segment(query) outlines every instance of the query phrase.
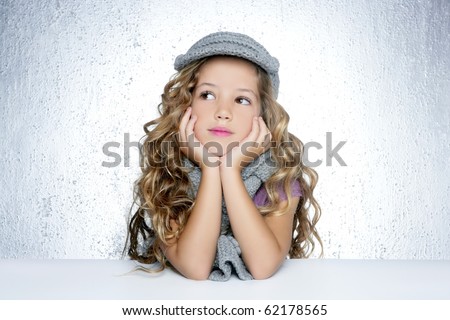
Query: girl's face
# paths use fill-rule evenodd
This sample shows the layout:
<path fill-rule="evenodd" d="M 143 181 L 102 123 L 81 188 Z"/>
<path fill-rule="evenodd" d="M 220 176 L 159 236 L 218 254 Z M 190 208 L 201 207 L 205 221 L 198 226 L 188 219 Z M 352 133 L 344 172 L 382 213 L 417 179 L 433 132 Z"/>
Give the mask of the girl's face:
<path fill-rule="evenodd" d="M 234 146 L 248 136 L 251 130 L 253 117 L 260 115 L 261 108 L 258 87 L 258 79 L 255 66 L 246 60 L 232 57 L 212 57 L 200 68 L 197 84 L 193 92 L 192 114 L 197 116 L 194 131 L 197 138 L 205 147 L 216 155 L 221 156 L 227 152 L 228 148 Z"/>

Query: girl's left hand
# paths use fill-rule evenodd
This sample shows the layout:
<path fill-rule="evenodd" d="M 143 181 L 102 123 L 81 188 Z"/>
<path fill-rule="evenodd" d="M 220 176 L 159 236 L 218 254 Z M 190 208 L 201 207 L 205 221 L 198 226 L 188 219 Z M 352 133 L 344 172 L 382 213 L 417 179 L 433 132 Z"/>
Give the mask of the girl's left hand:
<path fill-rule="evenodd" d="M 241 141 L 238 145 L 233 147 L 224 154 L 221 158 L 221 163 L 220 168 L 222 169 L 226 168 L 228 169 L 232 168 L 240 171 L 258 157 L 270 147 L 271 138 L 271 134 L 266 125 L 262 117 L 254 117 L 253 119 L 252 128 L 248 136 Z"/>

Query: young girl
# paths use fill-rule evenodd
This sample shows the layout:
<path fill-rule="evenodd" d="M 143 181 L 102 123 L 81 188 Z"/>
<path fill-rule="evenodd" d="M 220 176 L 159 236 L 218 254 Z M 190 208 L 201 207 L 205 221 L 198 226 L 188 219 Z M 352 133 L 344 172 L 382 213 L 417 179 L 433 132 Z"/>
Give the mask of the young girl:
<path fill-rule="evenodd" d="M 286 258 L 307 258 L 314 249 L 314 238 L 322 245 L 315 226 L 320 216 L 320 208 L 312 194 L 317 181 L 316 171 L 302 164 L 303 145 L 300 140 L 287 131 L 289 116 L 276 100 L 279 86 L 278 69 L 280 64 L 258 42 L 242 33 L 220 32 L 208 35 L 197 42 L 183 55 L 177 56 L 174 68 L 179 72 L 166 84 L 159 109 L 160 117 L 145 124 L 146 138 L 142 148 L 142 175 L 135 185 L 139 208 L 130 221 L 128 255 L 141 263 L 159 263 L 161 270 L 170 265 L 187 278 L 195 279 L 228 280 L 233 272 L 241 279 L 264 279 L 273 275 Z"/>

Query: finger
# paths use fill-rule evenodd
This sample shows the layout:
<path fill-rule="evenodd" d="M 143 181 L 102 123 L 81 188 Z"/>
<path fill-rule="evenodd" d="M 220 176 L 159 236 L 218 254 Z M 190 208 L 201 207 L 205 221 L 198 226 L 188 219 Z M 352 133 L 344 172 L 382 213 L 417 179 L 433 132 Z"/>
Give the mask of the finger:
<path fill-rule="evenodd" d="M 252 127 L 250 132 L 246 138 L 243 140 L 246 142 L 255 142 L 257 139 L 260 131 L 259 122 L 257 117 L 254 117 L 252 121 Z"/>
<path fill-rule="evenodd" d="M 194 127 L 197 120 L 197 116 L 193 114 L 187 123 L 185 128 L 185 132 L 187 136 L 188 136 L 194 133 Z"/>
<path fill-rule="evenodd" d="M 203 150 L 203 146 L 202 145 L 195 135 L 194 130 L 196 122 L 198 118 L 197 115 L 192 115 L 186 126 L 185 134 L 187 135 L 188 154 L 194 161 L 198 163 L 202 161 L 202 156 L 201 154 Z"/>
<path fill-rule="evenodd" d="M 255 139 L 255 143 L 254 148 L 255 146 L 255 152 L 260 153 L 262 153 L 264 150 L 264 139 L 265 137 L 268 133 L 269 132 L 261 116 L 257 118 L 258 127 L 259 129 L 257 138 Z"/>
<path fill-rule="evenodd" d="M 271 139 L 271 134 L 267 126 L 261 116 L 258 120 L 259 120 L 259 124 L 261 129 L 257 140 L 258 146 L 258 148 L 262 148 L 265 151 L 270 143 Z"/>
<path fill-rule="evenodd" d="M 180 122 L 179 128 L 179 132 L 183 141 L 186 141 L 186 127 L 190 119 L 191 114 L 192 110 L 191 107 L 187 108 L 187 109 Z"/>
<path fill-rule="evenodd" d="M 181 152 L 182 152 L 187 155 L 189 154 L 189 150 L 188 141 L 186 133 L 186 127 L 190 119 L 191 113 L 192 113 L 192 109 L 190 106 L 185 112 L 180 122 L 178 134 L 179 136 L 179 140 L 180 148 Z"/>
<path fill-rule="evenodd" d="M 266 126 L 262 117 L 259 117 L 258 119 L 259 129 L 260 127 L 259 133 L 257 139 L 258 144 L 263 142 L 265 137 L 268 133 L 269 132 L 267 126 Z"/>

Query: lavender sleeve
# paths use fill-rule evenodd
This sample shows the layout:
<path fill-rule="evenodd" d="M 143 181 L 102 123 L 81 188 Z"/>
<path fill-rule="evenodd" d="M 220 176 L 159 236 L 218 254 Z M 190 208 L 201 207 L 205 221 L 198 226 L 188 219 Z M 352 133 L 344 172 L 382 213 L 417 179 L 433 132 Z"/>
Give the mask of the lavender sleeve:
<path fill-rule="evenodd" d="M 268 200 L 268 196 L 264 183 L 258 190 L 253 198 L 253 202 L 254 202 L 256 206 L 263 206 L 267 204 Z M 302 195 L 301 188 L 300 184 L 298 180 L 296 180 L 292 182 L 291 187 L 291 196 L 296 197 L 301 197 Z M 277 190 L 280 195 L 280 199 L 283 201 L 287 199 L 287 195 L 286 194 L 281 186 L 279 186 L 278 190 Z"/>

